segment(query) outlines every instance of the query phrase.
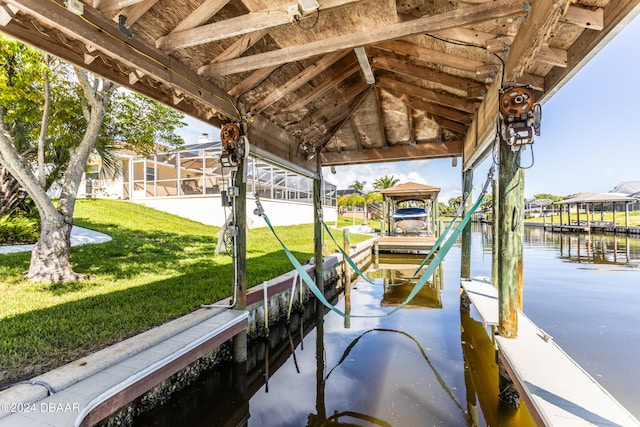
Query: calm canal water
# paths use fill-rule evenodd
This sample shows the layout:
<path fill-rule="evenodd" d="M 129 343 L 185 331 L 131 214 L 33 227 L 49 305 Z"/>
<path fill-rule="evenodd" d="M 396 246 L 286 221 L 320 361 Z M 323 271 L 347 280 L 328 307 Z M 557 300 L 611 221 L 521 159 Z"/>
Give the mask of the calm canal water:
<path fill-rule="evenodd" d="M 371 425 L 382 426 L 463 426 L 467 425 L 518 426 L 534 425 L 526 409 L 513 410 L 497 402 L 498 376 L 491 343 L 475 311 L 460 313 L 459 301 L 460 247 L 456 245 L 447 256 L 442 268 L 411 304 L 388 317 L 369 317 L 345 319 L 328 311 L 321 327 L 313 327 L 313 321 L 295 317 L 302 327 L 293 334 L 282 333 L 284 345 L 273 349 L 263 343 L 258 353 L 267 357 L 248 378 L 248 401 L 238 393 L 232 368 L 212 372 L 159 408 L 136 418 L 134 426 L 233 426 L 237 425 L 268 426 Z M 640 239 L 609 235 L 554 234 L 538 229 L 525 229 L 524 312 L 634 414 L 640 419 L 640 368 L 637 361 L 640 343 Z M 406 297 L 413 284 L 384 287 L 358 281 L 351 292 L 350 308 L 352 315 L 383 316 Z M 402 283 L 413 274 L 420 257 L 381 257 L 378 266 L 369 272 L 370 277 L 396 284 Z M 491 276 L 491 228 L 477 226 L 473 233 L 471 271 L 474 276 Z M 341 297 L 336 306 L 345 311 L 345 298 Z"/>

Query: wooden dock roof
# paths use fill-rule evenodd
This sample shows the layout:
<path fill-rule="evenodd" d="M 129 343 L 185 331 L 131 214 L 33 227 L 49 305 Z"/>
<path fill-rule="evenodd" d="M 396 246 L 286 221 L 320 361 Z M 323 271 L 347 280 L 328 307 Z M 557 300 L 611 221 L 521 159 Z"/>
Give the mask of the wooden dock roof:
<path fill-rule="evenodd" d="M 636 13 L 640 0 L 557 0 L 553 1 L 489 0 L 319 0 L 319 9 L 313 10 L 314 0 L 270 0 L 3 0 L 0 16 L 1 31 L 216 126 L 249 117 L 249 142 L 266 152 L 315 172 L 315 160 L 309 160 L 308 149 L 319 151 L 323 166 L 463 156 L 465 170 L 485 158 L 494 137 L 500 87 L 531 84 L 538 99 L 544 102 Z"/>

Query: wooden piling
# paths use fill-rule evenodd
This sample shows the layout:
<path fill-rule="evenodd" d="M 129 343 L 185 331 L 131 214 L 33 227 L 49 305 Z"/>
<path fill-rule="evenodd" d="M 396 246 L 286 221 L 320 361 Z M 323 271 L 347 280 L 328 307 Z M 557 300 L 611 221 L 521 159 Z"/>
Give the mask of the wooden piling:
<path fill-rule="evenodd" d="M 499 193 L 498 186 L 499 188 L 498 180 L 492 180 L 492 201 L 493 199 L 492 208 L 492 271 L 492 282 L 497 288 L 498 284 L 498 241 L 500 236 L 498 223 L 499 209 Z"/>
<path fill-rule="evenodd" d="M 461 235 L 461 277 L 467 278 L 471 276 L 470 269 L 471 239 L 471 221 L 464 228 Z M 464 216 L 468 213 L 473 203 L 471 199 L 473 180 L 473 170 L 470 169 L 463 172 L 463 203 L 465 203 L 464 210 Z"/>
<path fill-rule="evenodd" d="M 499 335 L 508 338 L 516 338 L 518 329 L 518 309 L 522 309 L 523 251 L 524 219 L 524 172 L 520 167 L 520 151 L 513 151 L 507 144 L 501 143 L 500 147 L 499 160 L 499 172 L 498 225 L 500 234 L 498 240 L 498 281 L 499 303 Z"/>
<path fill-rule="evenodd" d="M 237 195 L 234 201 L 235 207 L 236 244 L 235 253 L 237 265 L 234 274 L 234 279 L 237 286 L 237 296 L 235 308 L 240 309 L 246 309 L 247 305 L 246 249 L 247 245 L 246 195 L 246 176 L 245 172 L 247 165 L 245 164 L 246 160 L 241 160 L 238 165 L 233 185 L 237 190 Z M 245 330 L 233 338 L 233 354 L 234 362 L 239 363 L 247 362 L 247 332 Z"/>
<path fill-rule="evenodd" d="M 352 273 L 351 268 L 349 264 L 346 260 L 343 261 L 344 281 L 345 309 L 345 311 L 348 315 L 350 312 L 350 292 L 352 281 Z M 351 248 L 350 241 L 350 233 L 348 228 L 343 228 L 343 245 L 344 251 L 347 256 L 350 256 L 351 253 L 350 248 Z M 350 327 L 350 317 L 346 316 L 344 319 L 344 327 L 349 330 Z"/>

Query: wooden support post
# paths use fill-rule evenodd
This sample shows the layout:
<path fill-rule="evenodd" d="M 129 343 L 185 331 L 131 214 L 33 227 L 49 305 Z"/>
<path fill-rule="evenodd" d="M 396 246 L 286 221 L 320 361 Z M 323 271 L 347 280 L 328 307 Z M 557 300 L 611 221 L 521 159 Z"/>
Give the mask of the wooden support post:
<path fill-rule="evenodd" d="M 471 238 L 471 222 L 469 222 L 462 231 L 461 238 L 461 277 L 466 278 L 471 277 L 470 268 Z M 464 212 L 464 216 L 468 213 L 473 203 L 471 197 L 473 181 L 473 170 L 470 169 L 463 172 L 463 203 L 465 203 Z"/>
<path fill-rule="evenodd" d="M 495 287 L 498 287 L 498 242 L 500 234 L 498 221 L 499 213 L 499 193 L 498 186 L 499 188 L 498 180 L 493 180 L 492 185 L 492 201 L 493 199 L 492 208 L 492 257 L 492 282 Z"/>
<path fill-rule="evenodd" d="M 236 242 L 235 252 L 237 267 L 234 273 L 234 280 L 238 287 L 237 292 L 236 309 L 246 309 L 247 305 L 246 249 L 247 245 L 246 196 L 246 176 L 245 171 L 247 166 L 244 159 L 238 165 L 233 185 L 237 190 L 237 195 L 234 200 L 236 235 Z M 233 354 L 234 362 L 239 363 L 243 363 L 247 361 L 247 332 L 245 330 L 233 338 Z M 242 130 L 243 134 L 246 130 L 246 124 L 242 124 Z"/>
<path fill-rule="evenodd" d="M 319 153 L 316 153 L 317 165 L 317 169 L 319 178 L 313 180 L 314 215 L 314 252 L 316 285 L 321 292 L 324 293 L 323 274 L 323 256 L 322 252 L 323 244 L 323 233 L 322 222 L 323 218 L 322 209 L 322 189 L 321 166 Z"/>
<path fill-rule="evenodd" d="M 432 224 L 433 234 L 437 237 L 439 237 L 438 224 L 439 218 L 439 214 L 438 195 L 436 195 L 432 201 Z"/>
<path fill-rule="evenodd" d="M 352 275 L 351 268 L 349 264 L 346 259 L 343 262 L 343 269 L 345 277 L 344 284 L 345 306 L 345 311 L 348 315 L 350 312 L 350 292 L 352 279 Z M 350 237 L 350 233 L 348 228 L 343 228 L 343 245 L 344 251 L 349 257 L 351 253 Z M 344 317 L 344 326 L 346 329 L 350 328 L 350 317 Z"/>
<path fill-rule="evenodd" d="M 519 167 L 520 161 L 520 151 L 513 151 L 509 145 L 501 143 L 499 157 L 499 192 L 498 225 L 500 234 L 498 240 L 498 276 L 499 308 L 499 335 L 508 338 L 516 338 L 518 331 L 518 309 L 522 309 L 523 250 L 524 220 L 524 171 Z"/>
<path fill-rule="evenodd" d="M 385 197 L 384 196 L 382 210 L 381 231 L 381 236 L 384 237 L 385 235 L 386 230 L 387 214 L 387 198 Z"/>

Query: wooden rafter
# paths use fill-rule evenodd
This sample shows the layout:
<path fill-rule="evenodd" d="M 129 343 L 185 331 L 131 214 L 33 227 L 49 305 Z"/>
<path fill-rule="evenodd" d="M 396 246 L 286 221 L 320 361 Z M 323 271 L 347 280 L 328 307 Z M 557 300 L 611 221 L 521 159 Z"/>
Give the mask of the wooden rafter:
<path fill-rule="evenodd" d="M 456 55 L 435 50 L 419 46 L 409 42 L 397 40 L 375 44 L 374 46 L 380 49 L 404 55 L 413 57 L 419 60 L 438 65 L 442 65 L 474 73 L 476 73 L 478 68 L 488 65 L 483 62 Z"/>
<path fill-rule="evenodd" d="M 264 98 L 253 106 L 252 110 L 256 112 L 260 112 L 291 92 L 299 88 L 329 68 L 349 53 L 349 50 L 343 50 L 325 56 L 319 59 L 307 67 L 301 72 L 290 79 L 280 87 L 274 89 Z"/>
<path fill-rule="evenodd" d="M 357 110 L 370 93 L 371 91 L 365 90 L 352 102 L 349 108 L 343 116 L 318 142 L 313 144 L 322 151 L 322 150 L 331 139 L 344 124 L 351 119 L 353 115 Z"/>
<path fill-rule="evenodd" d="M 275 65 L 277 66 L 273 66 L 259 69 L 255 71 L 228 91 L 229 95 L 237 97 L 251 90 L 257 86 L 261 83 L 273 73 L 279 66 Z"/>
<path fill-rule="evenodd" d="M 156 40 L 156 46 L 163 51 L 168 52 L 178 49 L 196 46 L 256 31 L 265 30 L 290 23 L 293 19 L 287 12 L 286 6 L 243 15 L 217 22 L 193 28 L 173 32 Z M 328 10 L 358 2 L 363 0 L 330 0 L 323 3 L 323 10 Z"/>
<path fill-rule="evenodd" d="M 335 73 L 331 77 L 315 87 L 305 95 L 296 99 L 294 102 L 284 109 L 288 112 L 295 111 L 303 107 L 311 102 L 315 99 L 322 96 L 359 70 L 359 66 L 357 62 L 353 62 L 352 64 L 342 68 L 339 72 Z"/>
<path fill-rule="evenodd" d="M 461 91 L 467 92 L 467 96 L 472 97 L 482 96 L 482 92 L 486 90 L 485 86 L 474 80 L 464 78 L 455 76 L 439 71 L 424 67 L 420 67 L 407 62 L 388 57 L 378 55 L 373 58 L 372 66 L 377 69 L 383 69 L 395 73 L 419 79 L 432 81 L 441 85 Z"/>
<path fill-rule="evenodd" d="M 369 148 L 360 152 L 355 150 L 347 151 L 325 151 L 321 153 L 322 164 L 326 166 L 350 164 L 361 164 L 383 162 L 390 162 L 410 159 L 414 160 L 453 157 L 458 157 L 462 155 L 462 140 L 454 140 L 452 141 L 446 141 L 441 144 L 437 144 L 432 141 L 416 141 L 416 146 L 411 146 L 404 144 L 398 144 L 383 148 Z"/>
<path fill-rule="evenodd" d="M 418 86 L 396 80 L 386 77 L 380 77 L 378 84 L 382 87 L 397 91 L 408 95 L 417 97 L 446 106 L 451 108 L 469 113 L 473 113 L 477 107 L 476 102 L 463 98 L 448 94 L 438 92 Z"/>
<path fill-rule="evenodd" d="M 133 25 L 136 22 L 150 9 L 160 0 L 144 0 L 122 11 L 114 16 L 113 20 L 117 23 L 119 18 L 118 15 L 123 14 L 126 18 L 126 25 L 129 26 Z"/>
<path fill-rule="evenodd" d="M 171 33 L 175 33 L 192 29 L 206 22 L 225 6 L 230 0 L 206 0 L 198 6 L 188 17 L 183 20 L 175 27 Z"/>
<path fill-rule="evenodd" d="M 240 37 L 231 45 L 220 54 L 210 61 L 210 63 L 220 62 L 239 57 L 247 50 L 256 43 L 264 38 L 269 32 L 263 30 L 245 34 Z"/>
<path fill-rule="evenodd" d="M 199 74 L 211 77 L 248 71 L 261 67 L 300 60 L 342 49 L 351 48 L 385 41 L 423 33 L 472 24 L 498 18 L 526 14 L 522 2 L 510 0 L 498 0 L 494 2 L 415 19 L 411 21 L 393 24 L 385 27 L 365 30 L 349 34 L 329 38 L 227 61 L 204 66 L 197 70 Z"/>
<path fill-rule="evenodd" d="M 433 103 L 427 102 L 418 98 L 408 97 L 407 103 L 414 109 L 425 112 L 431 116 L 435 116 L 440 117 L 466 125 L 467 125 L 472 121 L 471 115 L 463 112 Z"/>

